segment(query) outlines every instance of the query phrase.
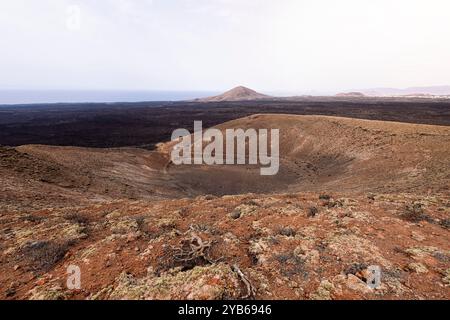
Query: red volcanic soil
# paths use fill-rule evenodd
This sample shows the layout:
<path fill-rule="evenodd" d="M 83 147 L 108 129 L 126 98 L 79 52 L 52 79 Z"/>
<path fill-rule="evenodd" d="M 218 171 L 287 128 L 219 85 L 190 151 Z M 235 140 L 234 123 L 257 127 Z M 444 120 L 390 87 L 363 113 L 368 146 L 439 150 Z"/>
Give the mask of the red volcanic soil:
<path fill-rule="evenodd" d="M 450 127 L 318 116 L 268 115 L 257 114 L 217 125 L 217 129 L 238 128 L 278 128 L 280 132 L 280 174 L 272 177 L 259 176 L 259 167 L 243 166 L 173 166 L 169 156 L 173 143 L 159 143 L 153 151 L 135 148 L 118 148 L 104 149 L 34 145 L 0 148 L 0 298 L 7 299 L 378 299 L 449 299 L 450 272 L 449 197 L 450 173 Z M 80 266 L 82 283 L 80 290 L 69 290 L 66 285 L 68 265 Z M 379 266 L 382 271 L 381 285 L 373 290 L 366 285 L 369 266 Z"/>

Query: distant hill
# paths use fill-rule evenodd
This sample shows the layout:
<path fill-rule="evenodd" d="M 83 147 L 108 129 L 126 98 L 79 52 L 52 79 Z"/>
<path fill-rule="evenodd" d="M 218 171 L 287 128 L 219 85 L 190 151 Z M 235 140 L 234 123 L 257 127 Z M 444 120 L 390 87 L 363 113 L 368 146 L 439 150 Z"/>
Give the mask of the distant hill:
<path fill-rule="evenodd" d="M 363 90 L 362 93 L 371 96 L 419 96 L 428 95 L 441 96 L 450 95 L 450 86 L 428 86 L 426 87 L 411 87 L 402 89 L 394 88 L 376 88 Z"/>
<path fill-rule="evenodd" d="M 343 93 L 339 93 L 335 95 L 338 97 L 365 97 L 365 95 L 363 93 L 359 92 L 347 92 Z"/>
<path fill-rule="evenodd" d="M 246 101 L 264 99 L 270 98 L 270 96 L 259 93 L 253 90 L 243 86 L 239 86 L 232 89 L 220 95 L 204 98 L 197 99 L 194 101 L 203 102 L 212 102 L 233 101 Z"/>

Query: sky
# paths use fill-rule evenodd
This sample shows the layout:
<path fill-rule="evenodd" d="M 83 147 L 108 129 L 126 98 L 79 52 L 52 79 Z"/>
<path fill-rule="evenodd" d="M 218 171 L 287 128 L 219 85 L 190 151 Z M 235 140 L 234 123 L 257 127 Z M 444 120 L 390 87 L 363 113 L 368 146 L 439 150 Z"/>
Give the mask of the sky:
<path fill-rule="evenodd" d="M 440 0 L 205 0 L 0 0 L 0 89 L 65 90 L 182 90 L 223 91 L 238 85 L 244 85 L 263 92 L 285 92 L 300 93 L 331 92 L 350 89 L 381 87 L 402 87 L 450 84 L 450 0 Z"/>

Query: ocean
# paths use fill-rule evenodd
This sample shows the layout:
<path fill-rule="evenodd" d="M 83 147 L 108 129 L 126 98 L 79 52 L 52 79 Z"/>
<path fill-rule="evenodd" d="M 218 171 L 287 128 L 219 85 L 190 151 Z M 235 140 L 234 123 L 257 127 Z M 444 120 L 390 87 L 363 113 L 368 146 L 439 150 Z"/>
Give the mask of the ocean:
<path fill-rule="evenodd" d="M 171 101 L 190 100 L 203 97 L 212 96 L 220 92 L 200 91 L 105 91 L 62 90 L 0 90 L 0 105 L 23 104 L 69 103 L 93 103 L 132 102 L 157 101 Z"/>

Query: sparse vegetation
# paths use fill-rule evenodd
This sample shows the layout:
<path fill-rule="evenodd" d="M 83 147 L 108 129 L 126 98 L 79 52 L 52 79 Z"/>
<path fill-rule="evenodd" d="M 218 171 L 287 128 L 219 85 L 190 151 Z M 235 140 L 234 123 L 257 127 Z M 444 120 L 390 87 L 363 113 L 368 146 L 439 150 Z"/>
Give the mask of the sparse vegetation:
<path fill-rule="evenodd" d="M 318 213 L 318 209 L 315 207 L 310 207 L 308 210 L 307 217 L 315 217 Z"/>
<path fill-rule="evenodd" d="M 353 263 L 344 270 L 344 273 L 347 274 L 351 274 L 355 275 L 365 270 L 368 266 L 368 264 L 364 263 Z"/>
<path fill-rule="evenodd" d="M 331 198 L 331 196 L 327 194 L 321 194 L 320 196 L 319 194 L 319 199 L 322 200 L 330 200 Z"/>
<path fill-rule="evenodd" d="M 442 219 L 439 221 L 439 225 L 444 228 L 446 229 L 450 229 L 450 219 Z"/>
<path fill-rule="evenodd" d="M 433 222 L 433 220 L 430 216 L 426 214 L 423 208 L 423 204 L 419 203 L 414 203 L 406 206 L 405 211 L 401 216 L 404 220 L 411 222 L 420 222 L 422 221 Z"/>
<path fill-rule="evenodd" d="M 296 232 L 293 228 L 289 227 L 282 227 L 277 230 L 277 234 L 288 237 L 295 237 L 296 233 Z"/>
<path fill-rule="evenodd" d="M 21 249 L 21 253 L 24 259 L 32 270 L 38 274 L 45 273 L 52 269 L 64 256 L 68 250 L 72 243 L 68 242 L 60 243 L 52 241 L 36 241 L 24 244 L 26 245 Z"/>
<path fill-rule="evenodd" d="M 279 264 L 281 275 L 289 277 L 299 275 L 306 277 L 308 273 L 305 267 L 305 260 L 297 256 L 292 252 L 286 252 L 279 254 L 275 255 L 274 258 Z"/>
<path fill-rule="evenodd" d="M 27 221 L 35 223 L 39 223 L 43 221 L 45 219 L 42 217 L 31 214 L 28 214 L 26 215 L 22 218 L 25 221 Z"/>
<path fill-rule="evenodd" d="M 84 215 L 80 213 L 76 212 L 73 212 L 66 215 L 65 218 L 66 219 L 69 221 L 83 225 L 87 225 L 89 223 L 89 219 Z"/>

